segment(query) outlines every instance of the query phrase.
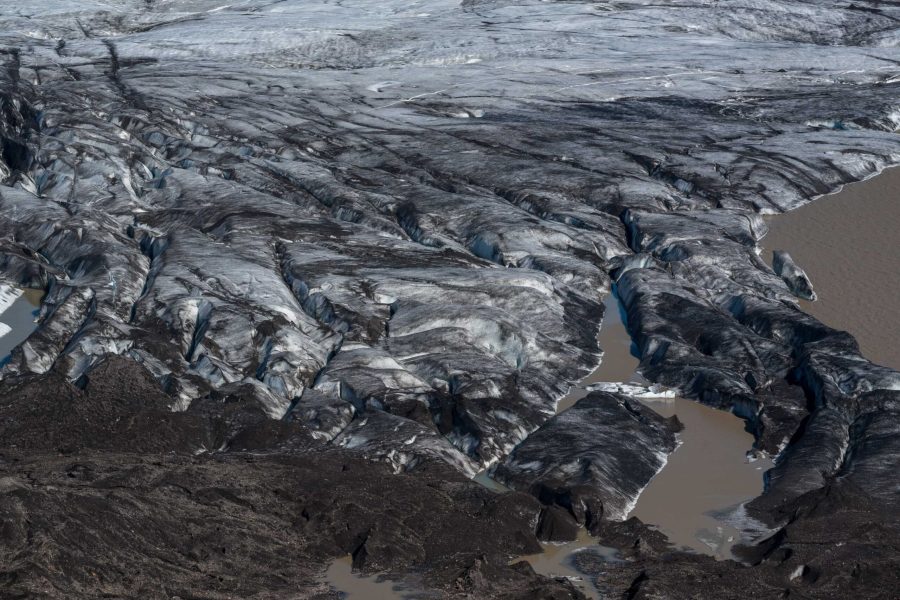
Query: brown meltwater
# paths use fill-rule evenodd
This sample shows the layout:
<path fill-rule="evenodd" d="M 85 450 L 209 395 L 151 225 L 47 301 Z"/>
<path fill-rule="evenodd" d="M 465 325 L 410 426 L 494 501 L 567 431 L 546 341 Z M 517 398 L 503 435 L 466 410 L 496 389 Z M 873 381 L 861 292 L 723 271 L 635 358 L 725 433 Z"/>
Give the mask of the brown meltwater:
<path fill-rule="evenodd" d="M 36 319 L 44 291 L 35 289 L 19 289 L 0 283 L 0 363 L 4 360 L 16 346 L 24 341 L 37 326 Z"/>
<path fill-rule="evenodd" d="M 349 555 L 333 561 L 326 572 L 325 579 L 332 588 L 337 591 L 342 600 L 400 600 L 425 599 L 434 597 L 431 593 L 405 590 L 401 584 L 382 578 L 377 575 L 361 575 L 352 571 L 352 559 Z"/>
<path fill-rule="evenodd" d="M 631 354 L 632 342 L 624 324 L 619 303 L 613 293 L 604 299 L 605 312 L 598 341 L 604 353 L 599 366 L 572 388 L 557 404 L 557 414 L 571 407 L 588 393 L 587 386 L 604 381 L 628 382 L 643 381 L 636 372 L 639 360 Z M 542 543 L 543 552 L 514 558 L 513 563 L 523 561 L 528 562 L 536 573 L 551 577 L 566 577 L 588 598 L 598 600 L 601 596 L 593 582 L 574 567 L 574 555 L 583 552 L 590 552 L 610 563 L 621 562 L 615 549 L 599 545 L 596 539 L 590 536 L 585 529 L 580 529 L 576 540 L 564 543 Z M 473 480 L 497 491 L 509 491 L 509 489 L 491 479 L 486 472 L 481 472 Z"/>
<path fill-rule="evenodd" d="M 557 404 L 557 414 L 571 407 L 579 400 L 588 394 L 587 386 L 601 382 L 635 382 L 644 381 L 636 371 L 639 361 L 631 352 L 632 341 L 625 327 L 621 306 L 613 292 L 604 299 L 605 310 L 600 332 L 598 336 L 598 343 L 603 352 L 600 365 L 571 389 Z"/>
<path fill-rule="evenodd" d="M 677 415 L 685 428 L 679 435 L 679 447 L 669 455 L 667 463 L 642 492 L 630 514 L 659 529 L 677 546 L 719 558 L 731 558 L 731 548 L 737 543 L 748 540 L 760 530 L 742 511 L 743 503 L 757 496 L 763 490 L 763 473 L 773 465 L 769 458 L 748 458 L 754 442 L 753 436 L 745 431 L 743 420 L 733 414 L 681 398 L 642 398 L 641 402 L 665 417 Z M 599 382 L 619 383 L 644 381 L 636 370 L 640 361 L 631 353 L 631 341 L 624 324 L 618 300 L 614 294 L 606 299 L 607 311 L 599 337 L 601 347 L 605 350 L 602 364 L 560 403 L 561 408 L 570 406 L 587 393 L 585 387 Z M 586 551 L 609 553 L 613 550 L 602 547 L 583 530 L 577 540 L 567 544 L 544 544 L 544 554 L 524 557 L 541 574 L 571 577 L 589 597 L 599 597 L 591 581 L 583 580 L 573 564 L 573 554 Z M 615 554 L 609 554 L 609 560 L 615 560 Z"/>
<path fill-rule="evenodd" d="M 900 370 L 900 320 L 897 316 L 900 305 L 900 168 L 895 166 L 865 181 L 845 186 L 838 192 L 822 197 L 788 213 L 765 217 L 770 231 L 760 242 L 765 249 L 764 256 L 770 263 L 772 250 L 786 250 L 798 265 L 806 271 L 818 296 L 816 302 L 800 301 L 801 308 L 827 325 L 851 333 L 858 341 L 863 355 L 878 364 Z"/>
<path fill-rule="evenodd" d="M 730 558 L 732 547 L 737 543 L 749 541 L 762 530 L 743 514 L 742 504 L 762 493 L 764 472 L 773 466 L 772 460 L 764 457 L 747 457 L 754 442 L 753 436 L 744 430 L 744 421 L 733 414 L 682 398 L 642 400 L 645 404 L 667 418 L 676 414 L 684 426 L 677 449 L 669 455 L 667 463 L 642 492 L 629 516 L 635 516 L 666 534 L 673 544 L 721 559 Z"/>
<path fill-rule="evenodd" d="M 623 562 L 615 549 L 599 545 L 596 539 L 590 536 L 585 530 L 581 528 L 577 539 L 571 542 L 563 543 L 543 543 L 543 553 L 528 555 L 517 558 L 514 562 L 524 561 L 529 563 L 536 573 L 552 577 L 567 577 L 588 599 L 599 599 L 600 595 L 593 582 L 576 569 L 573 563 L 575 554 L 582 552 L 589 552 L 594 554 L 607 562 L 614 563 Z"/>

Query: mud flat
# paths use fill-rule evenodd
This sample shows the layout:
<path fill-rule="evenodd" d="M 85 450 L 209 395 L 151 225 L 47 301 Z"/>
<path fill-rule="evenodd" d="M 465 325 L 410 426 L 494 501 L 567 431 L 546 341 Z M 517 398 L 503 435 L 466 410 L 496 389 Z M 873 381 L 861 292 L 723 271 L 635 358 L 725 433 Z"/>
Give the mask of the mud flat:
<path fill-rule="evenodd" d="M 37 325 L 35 321 L 43 294 L 42 290 L 32 289 L 21 290 L 0 283 L 0 361 L 4 360 L 17 345 L 24 341 Z"/>
<path fill-rule="evenodd" d="M 801 308 L 829 326 L 850 332 L 857 340 L 864 356 L 876 363 L 900 370 L 900 346 L 895 342 L 900 336 L 900 320 L 896 317 L 900 304 L 900 172 L 900 168 L 891 168 L 865 181 L 846 186 L 838 192 L 820 198 L 789 213 L 767 217 L 769 232 L 762 241 L 765 258 L 771 262 L 773 250 L 785 250 L 808 275 L 818 296 L 815 302 L 801 301 Z"/>

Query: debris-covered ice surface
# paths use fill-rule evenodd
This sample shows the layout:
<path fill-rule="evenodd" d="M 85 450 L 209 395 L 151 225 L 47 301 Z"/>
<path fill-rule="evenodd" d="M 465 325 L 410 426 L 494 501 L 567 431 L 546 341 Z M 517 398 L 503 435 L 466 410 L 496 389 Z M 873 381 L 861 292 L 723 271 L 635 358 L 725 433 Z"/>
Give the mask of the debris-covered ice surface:
<path fill-rule="evenodd" d="M 78 382 L 110 354 L 140 362 L 182 410 L 208 394 L 241 388 L 271 417 L 302 422 L 332 443 L 408 471 L 441 460 L 470 475 L 502 459 L 551 418 L 558 400 L 600 362 L 601 299 L 614 281 L 647 379 L 750 420 L 761 449 L 781 453 L 769 491 L 791 499 L 839 475 L 885 501 L 896 502 L 898 372 L 868 363 L 850 335 L 826 327 L 796 308 L 796 293 L 758 257 L 757 243 L 766 230 L 759 213 L 778 213 L 900 160 L 897 7 L 878 2 L 665 2 L 347 1 L 100 1 L 51 0 L 0 8 L 0 180 L 0 268 L 22 286 L 47 288 L 39 329 L 14 351 L 3 373 L 8 378 L 59 369 Z M 626 469 L 603 502 L 609 515 L 623 512 L 628 491 L 644 485 Z M 634 461 L 648 471 L 672 444 L 658 422 L 643 433 L 658 438 Z M 612 426 L 604 434 L 610 448 L 633 441 Z M 635 414 L 629 400 L 621 400 L 619 419 Z"/>

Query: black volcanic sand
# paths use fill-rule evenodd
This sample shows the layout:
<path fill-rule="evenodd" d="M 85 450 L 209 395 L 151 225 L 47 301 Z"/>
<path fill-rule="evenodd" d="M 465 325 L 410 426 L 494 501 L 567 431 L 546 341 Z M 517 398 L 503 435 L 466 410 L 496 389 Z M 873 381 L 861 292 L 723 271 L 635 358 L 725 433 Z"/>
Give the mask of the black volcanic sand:
<path fill-rule="evenodd" d="M 315 442 L 302 426 L 269 420 L 256 409 L 247 410 L 240 398 L 207 399 L 198 410 L 172 414 L 166 407 L 167 399 L 141 367 L 130 360 L 114 358 L 97 368 L 82 391 L 57 375 L 6 385 L 0 400 L 0 434 L 5 442 L 0 461 L 0 506 L 3 572 L 0 588 L 2 598 L 95 598 L 99 596 L 155 598 L 338 598 L 325 582 L 325 572 L 334 559 L 352 554 L 353 567 L 361 572 L 403 571 L 425 586 L 459 597 L 500 598 L 578 598 L 570 584 L 537 577 L 527 566 L 507 566 L 508 556 L 539 551 L 532 524 L 541 508 L 535 498 L 519 493 L 496 495 L 442 467 L 412 476 L 392 474 L 387 468 Z M 210 446 L 220 443 L 224 434 L 237 451 L 195 455 L 187 441 L 205 437 Z"/>
<path fill-rule="evenodd" d="M 325 581 L 334 560 L 351 555 L 354 570 L 366 574 L 391 573 L 448 598 L 581 598 L 570 581 L 541 578 L 525 563 L 509 564 L 510 558 L 540 551 L 533 531 L 542 506 L 523 493 L 496 494 L 437 464 L 414 475 L 393 475 L 389 469 L 313 440 L 302 425 L 270 420 L 239 397 L 205 398 L 183 414 L 168 411 L 166 397 L 138 364 L 115 357 L 95 369 L 82 391 L 57 374 L 7 384 L 0 400 L 0 434 L 6 442 L 0 463 L 0 514 L 3 520 L 3 598 L 96 598 L 99 593 L 115 597 L 174 598 L 282 597 L 337 598 Z M 597 541 L 618 549 L 625 562 L 610 562 L 605 553 L 581 552 L 573 557 L 578 569 L 591 575 L 601 593 L 632 598 L 794 598 L 891 598 L 900 584 L 897 542 L 900 532 L 894 512 L 840 478 L 787 504 L 761 503 L 754 516 L 788 524 L 763 545 L 737 550 L 750 566 L 672 550 L 661 535 L 632 518 L 623 523 L 603 523 Z M 212 448 L 229 441 L 230 452 L 196 454 L 189 440 L 201 438 Z"/>

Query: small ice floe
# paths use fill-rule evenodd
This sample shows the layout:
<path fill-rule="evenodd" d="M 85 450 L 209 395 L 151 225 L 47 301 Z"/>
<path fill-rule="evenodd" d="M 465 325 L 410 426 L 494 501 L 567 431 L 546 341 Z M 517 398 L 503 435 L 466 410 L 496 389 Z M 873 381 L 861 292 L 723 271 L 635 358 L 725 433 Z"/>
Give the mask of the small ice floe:
<path fill-rule="evenodd" d="M 657 384 L 644 385 L 633 383 L 609 382 L 599 382 L 585 387 L 589 391 L 599 391 L 613 393 L 625 394 L 633 397 L 646 399 L 657 398 L 674 398 L 678 395 L 676 390 L 666 388 Z"/>
<path fill-rule="evenodd" d="M 777 250 L 773 252 L 773 269 L 778 276 L 783 280 L 793 294 L 798 297 L 807 300 L 814 301 L 818 298 L 813 290 L 813 286 L 804 270 L 797 266 L 789 254 L 785 251 Z"/>
<path fill-rule="evenodd" d="M 755 448 L 748 450 L 745 454 L 747 464 L 754 463 L 761 460 L 771 460 L 769 454 L 764 451 Z"/>

